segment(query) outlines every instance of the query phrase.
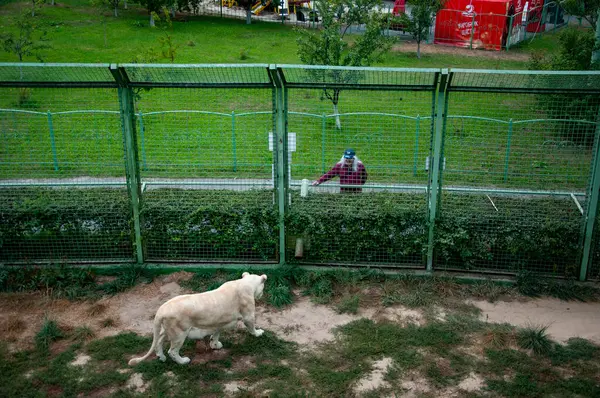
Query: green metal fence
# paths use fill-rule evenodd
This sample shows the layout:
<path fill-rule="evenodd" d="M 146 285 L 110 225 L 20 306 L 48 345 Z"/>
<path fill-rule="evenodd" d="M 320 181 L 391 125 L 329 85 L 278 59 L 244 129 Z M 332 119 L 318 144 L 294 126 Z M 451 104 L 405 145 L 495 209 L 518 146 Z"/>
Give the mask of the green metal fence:
<path fill-rule="evenodd" d="M 115 262 L 287 263 L 395 267 L 509 273 L 525 269 L 551 275 L 598 279 L 600 247 L 596 226 L 600 174 L 597 170 L 600 105 L 600 74 L 592 72 L 546 72 L 330 67 L 287 65 L 76 65 L 1 64 L 0 73 L 0 262 L 6 264 L 36 262 Z M 346 148 L 353 148 L 368 176 L 359 193 L 356 185 L 342 185 L 338 177 L 312 185 L 341 160 Z"/>

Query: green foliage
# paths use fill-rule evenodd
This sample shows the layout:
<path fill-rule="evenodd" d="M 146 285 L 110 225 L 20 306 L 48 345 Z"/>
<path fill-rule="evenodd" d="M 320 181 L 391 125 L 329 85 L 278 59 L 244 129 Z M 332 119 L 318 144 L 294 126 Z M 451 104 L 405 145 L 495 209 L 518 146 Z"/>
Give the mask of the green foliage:
<path fill-rule="evenodd" d="M 381 6 L 381 0 L 317 0 L 314 5 L 322 17 L 322 29 L 316 31 L 300 28 L 302 33 L 297 40 L 299 57 L 303 63 L 310 65 L 351 66 L 369 66 L 373 63 L 379 61 L 389 50 L 393 42 L 391 38 L 383 35 L 382 25 L 384 16 L 375 8 Z M 357 83 L 363 75 L 357 71 L 325 70 L 314 70 L 308 72 L 314 80 L 339 84 Z M 345 36 L 351 26 L 365 24 L 365 31 L 351 43 L 345 40 Z M 338 113 L 337 105 L 339 101 L 340 89 L 329 89 L 325 88 L 322 93 L 334 105 L 334 112 Z M 341 129 L 339 116 L 336 120 L 336 128 Z"/>
<path fill-rule="evenodd" d="M 542 276 L 533 272 L 524 270 L 518 273 L 516 280 L 516 285 L 518 292 L 526 296 L 534 297 L 547 296 L 555 297 L 567 301 L 571 300 L 586 301 L 596 301 L 600 296 L 600 291 L 595 287 L 587 285 L 579 284 L 573 279 L 561 280 L 545 278 Z"/>
<path fill-rule="evenodd" d="M 127 355 L 137 354 L 148 349 L 151 343 L 152 338 L 138 336 L 134 333 L 128 332 L 114 336 L 110 336 L 99 340 L 95 340 L 89 343 L 86 348 L 87 353 L 94 359 L 99 361 L 106 360 L 115 360 L 124 363 L 128 360 Z"/>
<path fill-rule="evenodd" d="M 35 336 L 35 341 L 36 349 L 41 353 L 48 353 L 49 351 L 50 344 L 60 338 L 64 337 L 63 333 L 56 322 L 47 318 L 46 318 L 41 328 Z"/>
<path fill-rule="evenodd" d="M 227 259 L 264 260 L 273 259 L 278 238 L 277 225 L 277 214 L 272 204 L 272 191 L 245 191 L 167 190 L 151 190 L 145 194 L 145 201 L 142 209 L 143 227 L 146 243 L 146 253 L 148 258 L 157 259 L 198 259 Z"/>
<path fill-rule="evenodd" d="M 566 0 L 560 3 L 566 13 L 570 15 L 582 18 L 589 22 L 592 28 L 595 28 L 596 26 L 600 4 L 600 0 Z"/>
<path fill-rule="evenodd" d="M 443 8 L 446 0 L 408 0 L 406 3 L 411 6 L 411 10 L 410 14 L 403 13 L 399 18 L 398 22 L 404 26 L 406 31 L 410 33 L 417 43 L 417 57 L 420 58 L 420 43 L 428 39 L 430 29 L 433 24 L 436 13 Z"/>
<path fill-rule="evenodd" d="M 357 295 L 353 295 L 351 296 L 343 297 L 338 305 L 336 309 L 338 313 L 344 313 L 357 314 L 358 312 L 360 301 L 360 297 Z"/>
<path fill-rule="evenodd" d="M 535 354 L 542 355 L 546 355 L 550 353 L 552 349 L 552 343 L 548 337 L 547 330 L 548 326 L 541 326 L 537 327 L 528 327 L 517 332 L 517 341 L 520 347 L 524 349 L 531 349 Z"/>
<path fill-rule="evenodd" d="M 11 32 L 0 34 L 0 41 L 4 50 L 9 53 L 15 54 L 18 58 L 19 62 L 23 62 L 24 58 L 34 56 L 39 62 L 43 62 L 42 55 L 43 50 L 51 48 L 47 43 L 48 42 L 47 31 L 43 28 L 43 24 L 39 20 L 34 18 L 29 10 L 25 10 L 20 12 L 15 21 L 17 32 L 16 34 Z"/>

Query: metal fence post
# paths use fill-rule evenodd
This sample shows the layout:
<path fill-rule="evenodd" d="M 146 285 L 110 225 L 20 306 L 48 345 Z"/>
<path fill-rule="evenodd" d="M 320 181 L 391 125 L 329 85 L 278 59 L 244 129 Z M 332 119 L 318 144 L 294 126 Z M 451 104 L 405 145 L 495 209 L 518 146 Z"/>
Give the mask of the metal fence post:
<path fill-rule="evenodd" d="M 511 146 L 511 142 L 513 130 L 513 120 L 511 119 L 509 120 L 508 129 L 508 133 L 507 146 L 505 158 L 504 180 L 504 182 L 507 182 L 508 170 L 509 158 Z"/>
<path fill-rule="evenodd" d="M 235 122 L 235 111 L 232 111 L 232 142 L 233 162 L 233 171 L 236 172 L 237 170 L 237 158 L 236 143 Z"/>
<path fill-rule="evenodd" d="M 415 146 L 414 161 L 413 170 L 413 174 L 416 178 L 417 172 L 418 152 L 419 139 L 420 121 L 420 115 L 417 115 L 416 120 L 416 133 Z"/>
<path fill-rule="evenodd" d="M 143 170 L 147 170 L 146 152 L 145 149 L 145 129 L 143 121 L 143 116 L 142 111 L 139 111 L 139 121 L 140 127 L 141 145 L 142 156 Z"/>
<path fill-rule="evenodd" d="M 587 274 L 588 266 L 591 260 L 592 244 L 592 239 L 594 232 L 598 207 L 598 203 L 600 196 L 600 111 L 599 111 L 596 119 L 595 144 L 594 162 L 592 166 L 592 183 L 589 189 L 588 194 L 589 202 L 586 210 L 584 232 L 584 244 L 579 278 L 582 282 L 587 279 Z"/>
<path fill-rule="evenodd" d="M 325 173 L 325 166 L 326 168 L 325 161 L 325 151 L 326 147 L 325 143 L 326 139 L 326 116 L 324 113 L 322 116 L 322 167 L 322 173 Z"/>
<path fill-rule="evenodd" d="M 129 84 L 129 79 L 124 69 L 112 63 L 110 70 L 118 85 L 119 102 L 124 139 L 125 160 L 127 184 L 131 201 L 134 225 L 136 256 L 137 263 L 144 263 L 141 229 L 140 211 L 141 205 L 141 181 L 139 169 L 136 132 L 135 123 L 135 114 L 133 98 L 133 91 Z"/>
<path fill-rule="evenodd" d="M 56 147 L 53 126 L 53 122 L 52 115 L 50 111 L 48 111 L 47 114 L 49 130 L 50 134 L 51 146 L 53 158 L 54 170 L 58 172 L 58 164 Z"/>
<path fill-rule="evenodd" d="M 506 50 L 508 51 L 510 47 L 511 37 L 513 25 L 513 21 L 514 15 L 511 15 L 509 21 L 509 25 L 507 35 L 506 46 Z"/>
<path fill-rule="evenodd" d="M 441 186 L 441 181 L 443 141 L 444 128 L 446 115 L 447 95 L 447 86 L 449 79 L 449 73 L 448 69 L 442 69 L 437 95 L 437 100 L 435 118 L 435 127 L 433 141 L 433 152 L 430 157 L 431 161 L 429 170 L 428 213 L 429 229 L 427 259 L 427 272 L 433 271 L 434 237 L 435 222 L 438 210 L 439 193 Z"/>
<path fill-rule="evenodd" d="M 277 152 L 276 159 L 277 170 L 276 171 L 276 183 L 277 201 L 279 212 L 279 264 L 283 266 L 286 262 L 286 257 L 285 252 L 286 248 L 285 223 L 285 215 L 287 204 L 288 170 L 288 148 L 287 125 L 287 90 L 284 86 L 282 76 L 280 76 L 281 71 L 276 68 L 275 65 L 269 65 L 269 72 L 275 85 L 274 101 L 275 121 L 275 130 L 274 135 L 275 147 Z"/>
<path fill-rule="evenodd" d="M 473 45 L 472 47 L 473 42 L 475 27 L 474 22 L 475 24 L 475 14 L 474 12 L 472 16 L 471 27 L 470 42 L 469 47 L 472 51 Z"/>

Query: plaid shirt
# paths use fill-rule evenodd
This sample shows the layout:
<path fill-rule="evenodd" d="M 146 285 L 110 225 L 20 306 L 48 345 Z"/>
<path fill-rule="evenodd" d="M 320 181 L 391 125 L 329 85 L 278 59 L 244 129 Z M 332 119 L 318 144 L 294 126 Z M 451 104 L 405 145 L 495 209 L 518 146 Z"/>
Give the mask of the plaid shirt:
<path fill-rule="evenodd" d="M 325 182 L 339 175 L 341 185 L 363 185 L 367 179 L 367 172 L 362 162 L 357 162 L 357 171 L 353 171 L 352 165 L 342 164 L 344 163 L 338 163 L 331 169 L 317 180 L 318 184 Z M 349 188 L 341 187 L 340 192 L 362 192 L 362 188 Z"/>

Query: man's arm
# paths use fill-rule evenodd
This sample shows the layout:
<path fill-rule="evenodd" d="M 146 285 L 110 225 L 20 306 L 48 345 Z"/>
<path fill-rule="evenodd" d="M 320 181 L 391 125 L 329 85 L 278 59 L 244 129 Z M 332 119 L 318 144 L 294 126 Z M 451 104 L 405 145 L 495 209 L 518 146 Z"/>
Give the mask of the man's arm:
<path fill-rule="evenodd" d="M 327 181 L 333 178 L 334 177 L 339 175 L 341 168 L 340 164 L 339 163 L 334 166 L 334 167 L 324 174 L 316 181 L 312 184 L 314 185 L 318 185 Z"/>
<path fill-rule="evenodd" d="M 360 173 L 360 184 L 363 185 L 364 185 L 367 180 L 368 176 L 366 169 L 362 163 L 361 162 L 358 166 Z"/>

